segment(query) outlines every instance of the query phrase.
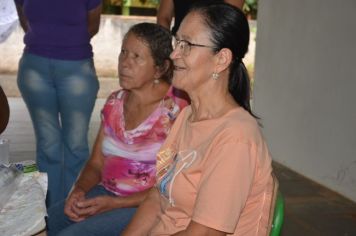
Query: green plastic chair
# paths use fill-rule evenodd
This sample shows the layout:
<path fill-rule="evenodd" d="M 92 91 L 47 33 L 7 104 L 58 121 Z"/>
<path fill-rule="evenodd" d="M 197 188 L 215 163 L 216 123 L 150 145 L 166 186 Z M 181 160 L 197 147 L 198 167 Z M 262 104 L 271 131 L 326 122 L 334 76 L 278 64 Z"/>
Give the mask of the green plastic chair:
<path fill-rule="evenodd" d="M 275 205 L 273 219 L 270 232 L 270 236 L 279 236 L 281 231 L 284 220 L 284 200 L 282 195 L 280 191 L 278 191 L 276 200 Z"/>
<path fill-rule="evenodd" d="M 281 231 L 284 219 L 284 200 L 282 195 L 279 189 L 279 184 L 278 180 L 274 174 L 272 174 L 273 180 L 273 189 L 272 202 L 270 210 L 269 229 L 269 236 L 279 236 Z"/>

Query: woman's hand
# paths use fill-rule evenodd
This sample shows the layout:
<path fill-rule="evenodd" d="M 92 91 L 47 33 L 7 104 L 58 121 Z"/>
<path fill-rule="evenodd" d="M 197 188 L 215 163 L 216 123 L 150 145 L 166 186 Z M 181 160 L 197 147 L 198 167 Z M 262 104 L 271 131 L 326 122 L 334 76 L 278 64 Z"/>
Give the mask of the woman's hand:
<path fill-rule="evenodd" d="M 117 208 L 115 204 L 119 197 L 105 196 L 99 196 L 92 198 L 88 199 L 84 199 L 76 203 L 76 214 L 80 215 L 83 218 L 85 218 L 101 213 Z"/>
<path fill-rule="evenodd" d="M 65 214 L 73 221 L 78 222 L 83 220 L 88 217 L 104 212 L 111 210 L 115 208 L 115 203 L 118 197 L 104 196 L 100 196 L 92 198 L 86 199 L 85 196 L 85 192 L 79 188 L 75 188 L 70 195 L 66 202 L 64 210 Z"/>
<path fill-rule="evenodd" d="M 76 186 L 70 194 L 66 201 L 64 209 L 64 213 L 72 220 L 76 222 L 78 222 L 84 219 L 77 213 L 77 209 L 76 204 L 80 201 L 85 200 L 85 191 L 80 188 L 77 187 Z"/>

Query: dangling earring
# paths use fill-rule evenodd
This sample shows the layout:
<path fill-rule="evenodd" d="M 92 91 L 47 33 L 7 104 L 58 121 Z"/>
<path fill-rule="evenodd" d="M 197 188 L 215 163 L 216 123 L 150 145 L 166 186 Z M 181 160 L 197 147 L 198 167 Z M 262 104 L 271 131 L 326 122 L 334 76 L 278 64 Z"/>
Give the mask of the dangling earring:
<path fill-rule="evenodd" d="M 160 80 L 158 79 L 156 79 L 152 82 L 155 84 L 159 84 L 160 82 Z"/>
<path fill-rule="evenodd" d="M 212 79 L 214 80 L 218 80 L 219 76 L 219 73 L 215 72 L 213 72 L 212 75 Z"/>

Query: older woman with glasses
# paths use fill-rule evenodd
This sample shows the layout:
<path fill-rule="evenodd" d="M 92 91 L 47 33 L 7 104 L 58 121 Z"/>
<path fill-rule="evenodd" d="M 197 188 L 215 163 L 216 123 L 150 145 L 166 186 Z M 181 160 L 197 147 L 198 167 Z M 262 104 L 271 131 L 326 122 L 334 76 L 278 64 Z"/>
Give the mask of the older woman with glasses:
<path fill-rule="evenodd" d="M 146 199 L 140 206 L 133 219 L 125 231 L 124 235 L 242 235 L 266 235 L 272 196 L 273 181 L 270 154 L 260 131 L 256 116 L 252 113 L 249 102 L 250 98 L 250 87 L 248 75 L 242 60 L 247 51 L 249 42 L 249 28 L 247 20 L 241 10 L 220 1 L 203 1 L 191 9 L 178 30 L 174 44 L 174 50 L 171 54 L 174 64 L 173 85 L 187 92 L 191 99 L 191 105 L 183 110 L 173 126 L 170 134 L 157 154 L 157 183 Z"/>

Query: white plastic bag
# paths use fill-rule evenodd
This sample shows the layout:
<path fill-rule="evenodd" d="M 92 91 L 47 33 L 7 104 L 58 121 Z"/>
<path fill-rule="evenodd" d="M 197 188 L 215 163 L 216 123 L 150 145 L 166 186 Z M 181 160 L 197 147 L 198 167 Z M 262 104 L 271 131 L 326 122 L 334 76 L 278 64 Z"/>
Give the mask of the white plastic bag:
<path fill-rule="evenodd" d="M 22 173 L 14 167 L 12 166 L 8 167 L 3 165 L 0 165 L 0 211 L 1 211 L 3 207 L 4 207 L 16 190 L 20 182 Z"/>
<path fill-rule="evenodd" d="M 45 216 L 47 216 L 45 202 L 45 194 L 47 190 L 47 175 L 44 173 L 38 173 L 29 175 L 20 174 L 18 177 L 20 181 L 19 182 L 16 190 L 0 211 L 0 235 L 23 236 L 29 236 L 37 233 L 45 228 Z"/>

